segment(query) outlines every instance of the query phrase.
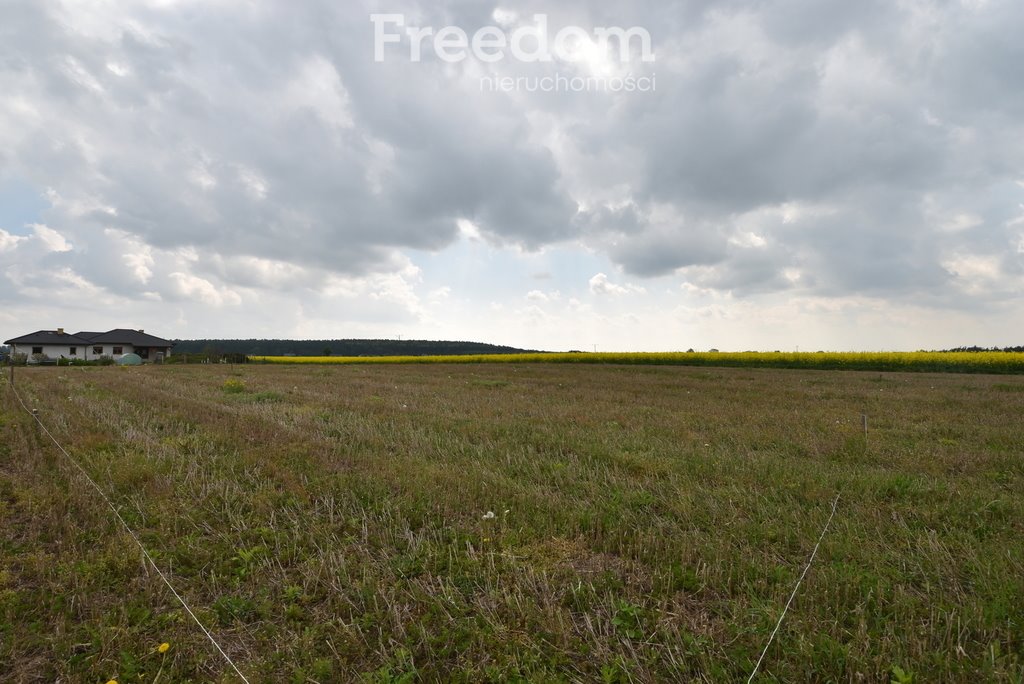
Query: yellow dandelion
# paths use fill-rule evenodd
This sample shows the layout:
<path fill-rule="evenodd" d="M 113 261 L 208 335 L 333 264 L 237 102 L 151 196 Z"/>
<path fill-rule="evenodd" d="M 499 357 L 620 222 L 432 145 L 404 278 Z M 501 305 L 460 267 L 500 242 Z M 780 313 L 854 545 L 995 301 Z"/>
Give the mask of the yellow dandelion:
<path fill-rule="evenodd" d="M 117 684 L 119 683 L 115 680 L 111 679 L 105 684 Z"/>
<path fill-rule="evenodd" d="M 170 644 L 166 642 L 159 644 L 158 650 L 159 653 L 165 653 L 169 650 L 170 646 Z"/>

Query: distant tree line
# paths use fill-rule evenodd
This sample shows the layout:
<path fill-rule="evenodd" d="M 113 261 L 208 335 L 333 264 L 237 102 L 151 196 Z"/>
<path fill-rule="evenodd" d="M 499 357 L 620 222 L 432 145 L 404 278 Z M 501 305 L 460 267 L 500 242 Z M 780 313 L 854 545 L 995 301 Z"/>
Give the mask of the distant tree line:
<path fill-rule="evenodd" d="M 201 355 L 215 357 L 228 355 L 269 356 L 416 356 L 439 355 L 507 354 L 534 351 L 476 342 L 452 341 L 361 339 L 319 340 L 249 339 L 243 340 L 221 339 L 193 339 L 189 340 L 175 340 L 172 355 Z"/>
<path fill-rule="evenodd" d="M 947 352 L 1013 352 L 1017 353 L 1024 352 L 1024 346 L 1002 347 L 1004 348 L 994 347 L 989 348 L 976 346 L 971 346 L 969 347 L 961 347 L 945 350 Z"/>

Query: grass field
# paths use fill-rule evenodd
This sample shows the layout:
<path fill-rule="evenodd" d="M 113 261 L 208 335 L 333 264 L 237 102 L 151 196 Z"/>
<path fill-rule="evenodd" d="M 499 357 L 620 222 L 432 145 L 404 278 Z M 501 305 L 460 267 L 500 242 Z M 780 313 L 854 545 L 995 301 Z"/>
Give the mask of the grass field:
<path fill-rule="evenodd" d="M 571 682 L 738 681 L 749 675 L 840 493 L 838 511 L 757 681 L 1023 681 L 1024 667 L 1024 377 L 561 364 L 439 365 L 276 365 L 18 369 L 18 389 L 48 427 L 104 489 L 174 583 L 252 682 L 567 681 Z M 18 406 L 5 383 L 0 416 L 0 672 L 11 682 L 236 682 L 231 671 L 151 569 L 104 503 Z"/>

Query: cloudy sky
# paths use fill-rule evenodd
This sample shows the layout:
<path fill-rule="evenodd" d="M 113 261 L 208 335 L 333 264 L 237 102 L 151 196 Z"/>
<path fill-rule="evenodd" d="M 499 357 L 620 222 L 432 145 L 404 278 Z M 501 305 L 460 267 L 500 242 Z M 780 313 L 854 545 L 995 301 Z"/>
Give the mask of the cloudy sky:
<path fill-rule="evenodd" d="M 124 0 L 0 0 L 0 339 L 42 328 L 139 327 L 166 337 L 388 337 L 478 340 L 544 349 L 905 349 L 1024 344 L 1024 4 L 1017 0 L 668 0 L 414 1 Z M 491 25 L 506 37 L 546 16 L 550 35 L 563 28 L 641 27 L 651 34 L 653 62 L 578 36 L 549 62 L 442 58 L 428 38 L 415 62 L 406 36 L 375 58 L 373 13 L 401 14 L 407 26 L 477 30 Z M 536 86 L 541 77 L 592 78 L 589 90 L 546 92 Z M 627 77 L 651 79 L 655 87 L 642 92 L 620 87 Z M 520 78 L 512 89 L 487 88 L 498 77 Z"/>

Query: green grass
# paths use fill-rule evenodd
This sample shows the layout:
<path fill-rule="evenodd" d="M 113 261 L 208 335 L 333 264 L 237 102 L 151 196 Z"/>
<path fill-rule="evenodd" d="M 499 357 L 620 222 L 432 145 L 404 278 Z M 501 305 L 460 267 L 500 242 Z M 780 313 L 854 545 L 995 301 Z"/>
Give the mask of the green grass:
<path fill-rule="evenodd" d="M 838 495 L 842 495 L 836 518 L 762 668 L 761 681 L 1020 681 L 1024 674 L 1024 423 L 1024 380 L 1008 376 L 875 373 L 636 366 L 510 365 L 193 366 L 18 369 L 18 390 L 111 498 L 164 570 L 252 681 L 568 681 L 735 681 L 749 675 Z M 0 672 L 20 681 L 233 681 L 231 671 L 151 570 L 104 504 L 39 431 L 4 387 L 0 420 Z M 870 434 L 862 435 L 861 414 L 869 415 Z"/>

